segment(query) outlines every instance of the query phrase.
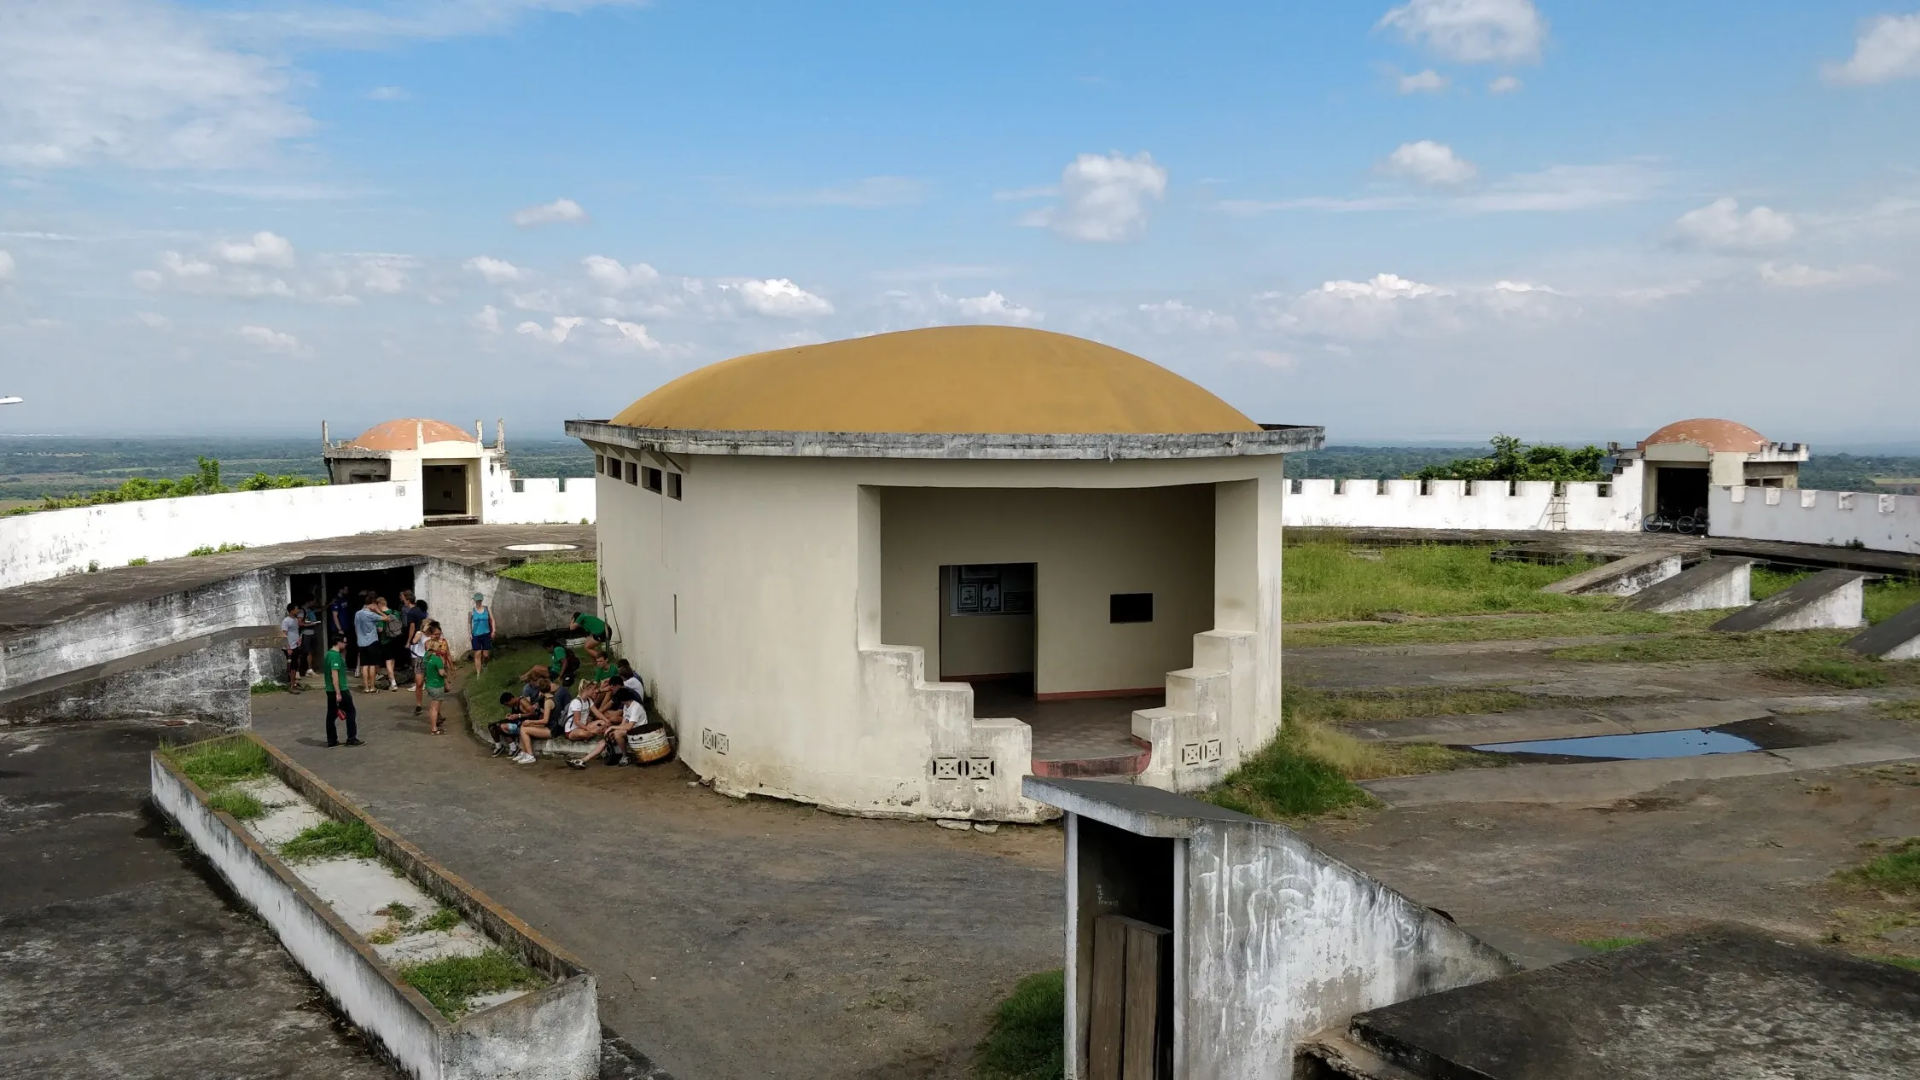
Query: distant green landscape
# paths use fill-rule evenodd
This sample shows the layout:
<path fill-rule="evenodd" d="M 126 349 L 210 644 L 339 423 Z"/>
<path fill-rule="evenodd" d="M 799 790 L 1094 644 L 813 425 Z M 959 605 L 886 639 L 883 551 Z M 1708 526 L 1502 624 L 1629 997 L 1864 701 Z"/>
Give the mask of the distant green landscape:
<path fill-rule="evenodd" d="M 1318 451 L 1289 455 L 1285 464 L 1288 477 L 1344 479 L 1393 479 L 1413 477 L 1427 470 L 1440 471 L 1462 459 L 1491 457 L 1491 447 L 1390 447 L 1330 446 Z M 1920 484 L 1920 456 L 1892 456 L 1840 454 L 1816 454 L 1800 468 L 1800 487 L 1839 491 L 1887 491 L 1886 481 L 1904 480 Z"/>
<path fill-rule="evenodd" d="M 0 436 L 0 511 L 22 504 L 38 504 L 48 497 L 63 498 L 120 488 L 127 480 L 173 481 L 197 471 L 202 457 L 219 461 L 222 472 L 234 486 L 257 473 L 324 481 L 319 438 L 182 437 L 134 439 Z M 592 477 L 593 453 L 574 440 L 509 440 L 509 465 L 522 477 Z"/>

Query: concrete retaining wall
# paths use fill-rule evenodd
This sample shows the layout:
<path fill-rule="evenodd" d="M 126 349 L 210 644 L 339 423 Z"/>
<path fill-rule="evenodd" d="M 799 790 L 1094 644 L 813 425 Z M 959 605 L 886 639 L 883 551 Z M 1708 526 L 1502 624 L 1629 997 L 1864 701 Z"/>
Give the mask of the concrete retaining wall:
<path fill-rule="evenodd" d="M 373 949 L 271 853 L 228 816 L 208 809 L 205 793 L 156 753 L 151 762 L 152 797 L 157 807 L 180 827 L 237 895 L 260 916 L 331 1001 L 409 1076 L 425 1080 L 460 1080 L 509 1077 L 530 1080 L 586 1080 L 599 1075 L 600 1038 L 595 979 L 578 962 L 338 796 L 322 782 L 267 746 L 276 773 L 330 817 L 364 820 L 376 832 L 382 857 L 433 896 L 453 906 L 503 948 L 555 980 L 551 986 L 450 1022 L 380 959 Z"/>
<path fill-rule="evenodd" d="M 567 479 L 531 478 L 519 480 L 520 490 L 514 491 L 512 478 L 501 477 L 498 481 L 489 475 L 484 494 L 483 522 L 489 524 L 589 523 L 596 521 L 596 482 L 592 477 Z"/>
<path fill-rule="evenodd" d="M 204 722 L 230 729 L 249 727 L 251 716 L 250 685 L 253 680 L 250 662 L 252 627 L 193 639 L 113 662 L 92 666 L 17 693 L 0 692 L 0 727 L 22 724 L 146 717 L 192 716 Z"/>
<path fill-rule="evenodd" d="M 1564 498 L 1556 498 L 1553 482 L 1362 480 L 1301 479 L 1291 481 L 1282 507 L 1286 527 L 1404 528 L 1486 530 L 1637 531 L 1641 526 L 1641 493 L 1637 467 L 1611 483 L 1563 483 Z"/>
<path fill-rule="evenodd" d="M 0 589 L 98 567 L 123 566 L 135 558 L 157 560 L 181 557 L 198 548 L 232 544 L 258 546 L 412 528 L 423 522 L 418 486 L 402 482 L 314 487 L 195 496 L 32 513 L 0 518 Z"/>
<path fill-rule="evenodd" d="M 492 610 L 495 640 L 535 636 L 569 627 L 575 612 L 599 612 L 598 598 L 566 592 L 509 578 L 497 577 L 493 572 L 430 558 L 416 570 L 415 593 L 428 601 L 432 617 L 439 622 L 454 657 L 463 656 L 471 647 L 471 597 L 476 591 L 485 595 Z"/>
<path fill-rule="evenodd" d="M 1833 546 L 1855 546 L 1884 551 L 1920 554 L 1920 497 L 1807 489 L 1756 488 L 1741 486 L 1716 486 L 1709 491 L 1711 536 Z"/>

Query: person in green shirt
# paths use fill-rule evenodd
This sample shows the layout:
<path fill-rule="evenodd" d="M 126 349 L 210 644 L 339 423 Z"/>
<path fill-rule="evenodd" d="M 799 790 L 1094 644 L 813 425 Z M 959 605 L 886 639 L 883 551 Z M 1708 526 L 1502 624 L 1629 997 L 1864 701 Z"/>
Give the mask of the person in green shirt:
<path fill-rule="evenodd" d="M 581 612 L 574 615 L 572 628 L 588 635 L 589 639 L 586 645 L 586 649 L 596 665 L 604 665 L 607 661 L 607 657 L 603 649 L 610 637 L 607 623 L 599 617 L 588 613 Z"/>
<path fill-rule="evenodd" d="M 425 693 L 428 703 L 429 735 L 442 735 L 441 718 L 441 704 L 447 693 L 447 673 L 446 662 L 442 654 L 429 650 L 423 660 Z"/>
<path fill-rule="evenodd" d="M 364 745 L 357 737 L 356 709 L 348 682 L 348 669 L 344 653 L 345 637 L 335 637 L 326 653 L 322 678 L 326 701 L 325 727 L 328 747 L 340 745 L 337 730 L 337 720 L 344 720 L 347 735 L 345 746 Z"/>

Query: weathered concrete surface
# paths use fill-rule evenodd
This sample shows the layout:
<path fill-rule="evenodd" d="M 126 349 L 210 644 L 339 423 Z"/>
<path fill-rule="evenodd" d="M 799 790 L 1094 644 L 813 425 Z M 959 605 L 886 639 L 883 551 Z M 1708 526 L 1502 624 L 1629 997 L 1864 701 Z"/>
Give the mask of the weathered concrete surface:
<path fill-rule="evenodd" d="M 1649 586 L 1631 597 L 1624 607 L 1629 610 L 1661 613 L 1743 607 L 1751 603 L 1751 560 L 1736 558 L 1713 558 L 1702 562 L 1676 576 Z"/>
<path fill-rule="evenodd" d="M 930 824 L 852 819 L 767 800 L 736 801 L 687 784 L 692 777 L 678 765 L 576 772 L 554 763 L 516 767 L 463 737 L 428 738 L 407 694 L 360 696 L 362 749 L 325 749 L 318 696 L 274 694 L 255 698 L 254 729 L 461 876 L 577 955 L 600 976 L 602 1022 L 632 1038 L 674 1075 L 704 1080 L 755 1077 L 962 1080 L 992 1004 L 1028 973 L 1059 967 L 1062 945 L 1060 828 L 1001 826 L 994 835 L 946 830 Z"/>
<path fill-rule="evenodd" d="M 401 979 L 374 947 L 245 828 L 208 808 L 203 794 L 163 757 L 155 754 L 150 765 L 153 803 L 184 833 L 232 889 L 262 920 L 334 1003 L 411 1076 L 426 1080 L 486 1080 L 506 1076 L 531 1080 L 587 1080 L 598 1072 L 600 1046 L 594 977 L 536 936 L 517 931 L 518 921 L 454 878 L 431 874 L 431 861 L 415 857 L 405 864 L 415 883 L 463 913 L 475 912 L 495 940 L 525 962 L 554 978 L 550 984 L 451 1022 Z M 281 759 L 274 761 L 279 776 L 329 817 L 358 816 L 333 793 Z M 388 851 L 404 845 L 377 823 L 363 818 Z"/>
<path fill-rule="evenodd" d="M 1387 1007 L 1353 1018 L 1351 1037 L 1425 1078 L 1471 1076 L 1494 1080 L 1740 1080 L 1757 1077 L 1827 1080 L 1915 1075 L 1920 1069 L 1920 974 L 1739 926 L 1723 925 Z"/>
<path fill-rule="evenodd" d="M 273 1076 L 302 1080 L 393 1080 L 395 1074 L 323 1008 L 318 994 L 264 928 L 226 904 L 144 809 L 147 756 L 162 727 L 138 721 L 39 726 L 0 733 L 0 929 L 0 1076 L 153 1078 Z"/>
<path fill-rule="evenodd" d="M 1460 715 L 1342 725 L 1342 730 L 1366 741 L 1425 742 L 1456 746 L 1669 731 L 1711 727 L 1773 716 L 1769 703 L 1753 700 L 1699 700 L 1585 708 L 1522 709 L 1504 713 Z"/>
<path fill-rule="evenodd" d="M 1311 426 L 1284 426 L 1261 431 L 1206 434 L 954 434 L 758 431 L 641 428 L 597 420 L 568 420 L 565 433 L 584 441 L 675 454 L 801 457 L 979 459 L 1123 460 L 1220 457 L 1293 453 L 1317 449 L 1324 443 L 1324 428 Z"/>
<path fill-rule="evenodd" d="M 186 716 L 227 728 L 244 727 L 250 720 L 250 686 L 254 682 L 249 641 L 253 627 L 191 638 L 138 655 L 89 666 L 18 690 L 0 691 L 0 727 L 24 724 L 145 717 Z"/>
<path fill-rule="evenodd" d="M 1108 912 L 1170 923 L 1178 941 L 1173 1054 L 1180 1075 L 1235 1080 L 1286 1076 L 1300 1040 L 1361 1010 L 1511 973 L 1519 966 L 1441 916 L 1331 857 L 1292 829 L 1156 789 L 1095 781 L 1030 777 L 1023 784 L 1027 796 L 1068 811 L 1069 867 L 1066 879 L 1070 921 L 1066 955 L 1069 1032 L 1088 1030 L 1078 1005 L 1089 997 L 1093 919 Z M 1136 856 L 1134 837 L 1175 838 L 1157 880 L 1177 897 L 1170 912 L 1155 912 L 1150 897 L 1128 898 L 1153 891 L 1155 875 Z M 1067 1064 L 1067 1078 L 1086 1075 L 1078 1054 Z M 1103 869 L 1136 876 L 1132 881 L 1102 878 Z"/>
<path fill-rule="evenodd" d="M 1847 641 L 1844 646 L 1852 651 L 1885 660 L 1905 660 L 1920 659 L 1920 603 L 1916 603 Z"/>
<path fill-rule="evenodd" d="M 1864 625 L 1864 572 L 1840 569 L 1829 569 L 1815 574 L 1785 590 L 1716 622 L 1710 629 L 1726 632 L 1780 631 L 1823 629 L 1849 629 Z"/>
<path fill-rule="evenodd" d="M 1431 543 L 1497 545 L 1564 554 L 1586 553 L 1620 557 L 1655 548 L 1678 550 L 1693 558 L 1711 555 L 1749 558 L 1775 565 L 1846 568 L 1905 576 L 1920 573 L 1920 555 L 1811 544 L 1719 537 L 1693 537 L 1666 533 L 1539 530 L 1523 531 L 1390 528 L 1317 528 L 1289 526 L 1287 531 L 1290 542 L 1326 539 L 1370 546 Z"/>
<path fill-rule="evenodd" d="M 1681 574 L 1683 557 L 1680 552 L 1658 549 L 1627 556 L 1570 576 L 1545 586 L 1542 591 L 1556 594 L 1629 596 L 1640 592 L 1649 586 Z"/>

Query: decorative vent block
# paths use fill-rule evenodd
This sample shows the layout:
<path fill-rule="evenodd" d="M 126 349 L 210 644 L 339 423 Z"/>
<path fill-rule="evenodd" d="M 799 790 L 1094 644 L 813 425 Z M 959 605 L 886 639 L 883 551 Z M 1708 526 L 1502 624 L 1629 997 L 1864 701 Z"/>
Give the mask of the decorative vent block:
<path fill-rule="evenodd" d="M 932 770 L 933 778 L 937 780 L 958 780 L 963 778 L 963 759 L 955 757 L 937 757 L 932 759 Z"/>
<path fill-rule="evenodd" d="M 974 780 L 981 780 L 992 779 L 995 775 L 995 763 L 992 758 L 980 757 L 966 758 L 967 779 Z"/>
<path fill-rule="evenodd" d="M 1214 739 L 1205 741 L 1203 748 L 1203 757 L 1206 764 L 1216 764 L 1222 760 L 1222 744 L 1220 740 Z"/>
<path fill-rule="evenodd" d="M 702 746 L 706 749 L 724 755 L 729 753 L 730 747 L 730 740 L 727 735 L 715 732 L 710 729 L 702 729 Z"/>
<path fill-rule="evenodd" d="M 1180 765 L 1185 766 L 1196 766 L 1201 764 L 1203 760 L 1204 749 L 1201 743 L 1183 743 L 1180 750 Z"/>

